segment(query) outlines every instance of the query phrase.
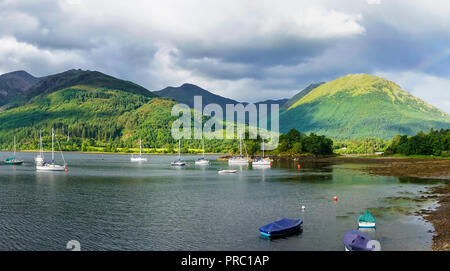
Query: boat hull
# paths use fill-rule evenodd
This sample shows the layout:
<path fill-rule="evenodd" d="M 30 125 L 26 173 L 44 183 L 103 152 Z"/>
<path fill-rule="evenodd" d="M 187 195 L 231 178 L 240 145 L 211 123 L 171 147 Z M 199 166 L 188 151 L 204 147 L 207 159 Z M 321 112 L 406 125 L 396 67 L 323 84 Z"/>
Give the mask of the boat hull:
<path fill-rule="evenodd" d="M 24 161 L 22 160 L 18 160 L 14 161 L 5 161 L 3 162 L 7 165 L 20 165 L 24 163 Z"/>
<path fill-rule="evenodd" d="M 41 171 L 64 171 L 66 170 L 65 166 L 57 165 L 47 165 L 43 166 L 36 166 L 36 170 Z"/>
<path fill-rule="evenodd" d="M 249 163 L 249 161 L 245 159 L 229 159 L 228 162 L 229 165 L 248 165 Z"/>
<path fill-rule="evenodd" d="M 129 159 L 131 160 L 129 161 L 134 162 L 143 162 L 147 161 L 147 158 L 134 157 Z"/>
<path fill-rule="evenodd" d="M 285 237 L 290 235 L 295 234 L 301 231 L 302 229 L 302 224 L 292 229 L 291 229 L 276 233 L 268 233 L 260 231 L 261 236 L 267 238 L 276 238 Z"/>
<path fill-rule="evenodd" d="M 232 174 L 237 173 L 237 170 L 221 170 L 217 172 L 220 174 Z"/>
<path fill-rule="evenodd" d="M 360 229 L 361 228 L 374 228 L 376 227 L 376 223 L 370 222 L 360 222 L 358 224 Z"/>
<path fill-rule="evenodd" d="M 210 162 L 207 160 L 198 160 L 200 161 L 195 161 L 195 165 L 209 165 Z"/>
<path fill-rule="evenodd" d="M 297 233 L 302 230 L 303 223 L 302 219 L 288 219 L 284 218 L 284 219 L 271 223 L 268 224 L 264 226 L 259 229 L 261 236 L 267 238 L 273 238 L 282 237 Z"/>

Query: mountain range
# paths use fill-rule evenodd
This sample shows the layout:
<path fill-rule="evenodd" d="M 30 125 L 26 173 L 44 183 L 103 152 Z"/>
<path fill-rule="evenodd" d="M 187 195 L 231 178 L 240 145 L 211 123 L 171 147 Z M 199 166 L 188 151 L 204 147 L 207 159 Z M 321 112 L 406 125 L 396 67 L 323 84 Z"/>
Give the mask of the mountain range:
<path fill-rule="evenodd" d="M 0 75 L 0 106 L 5 104 L 15 97 L 25 92 L 40 81 L 42 79 L 34 77 L 25 71 L 16 71 L 8 73 Z"/>
<path fill-rule="evenodd" d="M 161 144 L 172 142 L 170 135 L 170 125 L 174 119 L 170 114 L 171 107 L 177 103 L 185 103 L 193 108 L 193 97 L 200 94 L 203 98 L 203 105 L 211 103 L 222 105 L 239 103 L 238 101 L 217 95 L 192 84 L 184 84 L 178 87 L 168 87 L 161 90 L 152 92 L 132 82 L 115 78 L 97 71 L 70 70 L 58 74 L 37 78 L 24 71 L 19 71 L 6 74 L 0 76 L 0 143 L 10 139 L 12 133 L 26 137 L 36 137 L 40 128 L 58 127 L 61 133 L 70 132 L 81 138 L 90 138 L 99 141 L 132 142 L 139 136 L 146 142 Z M 450 128 L 450 116 L 442 111 L 404 91 L 396 84 L 383 78 L 365 74 L 351 74 L 326 83 L 322 82 L 310 85 L 289 99 L 269 100 L 257 103 L 277 104 L 281 107 L 280 116 L 280 130 L 284 133 L 293 128 L 306 133 L 312 132 L 325 135 L 335 139 L 343 139 L 375 137 L 389 139 L 399 133 L 411 135 L 423 130 L 446 128 Z"/>

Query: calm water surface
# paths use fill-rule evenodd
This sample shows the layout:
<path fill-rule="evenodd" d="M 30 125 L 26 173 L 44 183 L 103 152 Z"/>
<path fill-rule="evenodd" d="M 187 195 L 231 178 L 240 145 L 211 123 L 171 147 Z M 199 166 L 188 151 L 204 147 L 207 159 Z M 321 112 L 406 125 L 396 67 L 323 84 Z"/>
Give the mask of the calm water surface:
<path fill-rule="evenodd" d="M 368 207 L 377 218 L 377 230 L 368 234 L 380 241 L 383 250 L 429 250 L 432 236 L 432 226 L 412 214 L 415 210 L 432 207 L 433 203 L 419 203 L 408 200 L 394 200 L 388 197 L 410 197 L 418 195 L 428 187 L 440 184 L 436 181 L 402 180 L 394 177 L 368 176 L 357 169 L 362 165 L 303 164 L 300 172 L 294 165 L 276 164 L 272 169 L 253 169 L 249 167 L 237 167 L 238 175 L 219 175 L 216 170 L 229 168 L 226 162 L 214 161 L 218 156 L 210 156 L 213 165 L 206 167 L 194 166 L 195 155 L 184 157 L 191 165 L 184 168 L 171 168 L 170 163 L 175 156 L 149 156 L 146 163 L 130 163 L 129 156 L 67 153 L 65 157 L 69 165 L 70 172 L 35 172 L 33 159 L 35 153 L 19 153 L 18 156 L 26 161 L 25 165 L 15 167 L 4 165 L 0 166 L 0 250 L 66 250 L 66 242 L 74 239 L 80 241 L 82 250 L 343 250 L 342 238 L 346 231 L 357 226 L 356 219 Z M 304 229 L 301 234 L 271 241 L 259 237 L 258 227 L 283 217 L 301 217 L 304 221 Z M 7 157 L 8 153 L 0 153 L 2 160 Z M 338 203 L 332 200 L 335 195 L 339 198 Z M 306 206 L 305 211 L 300 210 L 302 205 Z"/>

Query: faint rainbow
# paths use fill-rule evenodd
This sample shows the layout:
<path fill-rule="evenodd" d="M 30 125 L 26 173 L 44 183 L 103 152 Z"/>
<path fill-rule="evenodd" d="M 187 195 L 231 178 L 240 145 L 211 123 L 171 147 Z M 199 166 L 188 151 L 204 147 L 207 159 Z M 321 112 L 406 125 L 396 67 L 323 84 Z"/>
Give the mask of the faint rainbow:
<path fill-rule="evenodd" d="M 450 50 L 447 50 L 447 51 L 442 54 L 441 54 L 431 57 L 426 58 L 423 60 L 417 65 L 410 70 L 412 72 L 425 72 L 430 68 L 449 59 L 450 61 Z"/>

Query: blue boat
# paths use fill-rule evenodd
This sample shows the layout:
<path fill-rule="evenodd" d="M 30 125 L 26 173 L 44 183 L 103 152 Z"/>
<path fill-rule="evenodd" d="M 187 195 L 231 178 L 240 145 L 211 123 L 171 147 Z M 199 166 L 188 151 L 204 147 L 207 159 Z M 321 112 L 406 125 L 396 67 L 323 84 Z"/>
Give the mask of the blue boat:
<path fill-rule="evenodd" d="M 298 232 L 301 228 L 303 223 L 302 219 L 293 219 L 283 218 L 283 219 L 273 222 L 259 228 L 259 229 L 261 236 L 265 237 L 274 238 L 289 235 Z"/>
<path fill-rule="evenodd" d="M 372 247 L 368 248 L 368 244 L 371 239 L 367 234 L 357 230 L 353 229 L 352 229 L 345 234 L 343 240 L 346 251 L 371 251 L 375 248 Z"/>

